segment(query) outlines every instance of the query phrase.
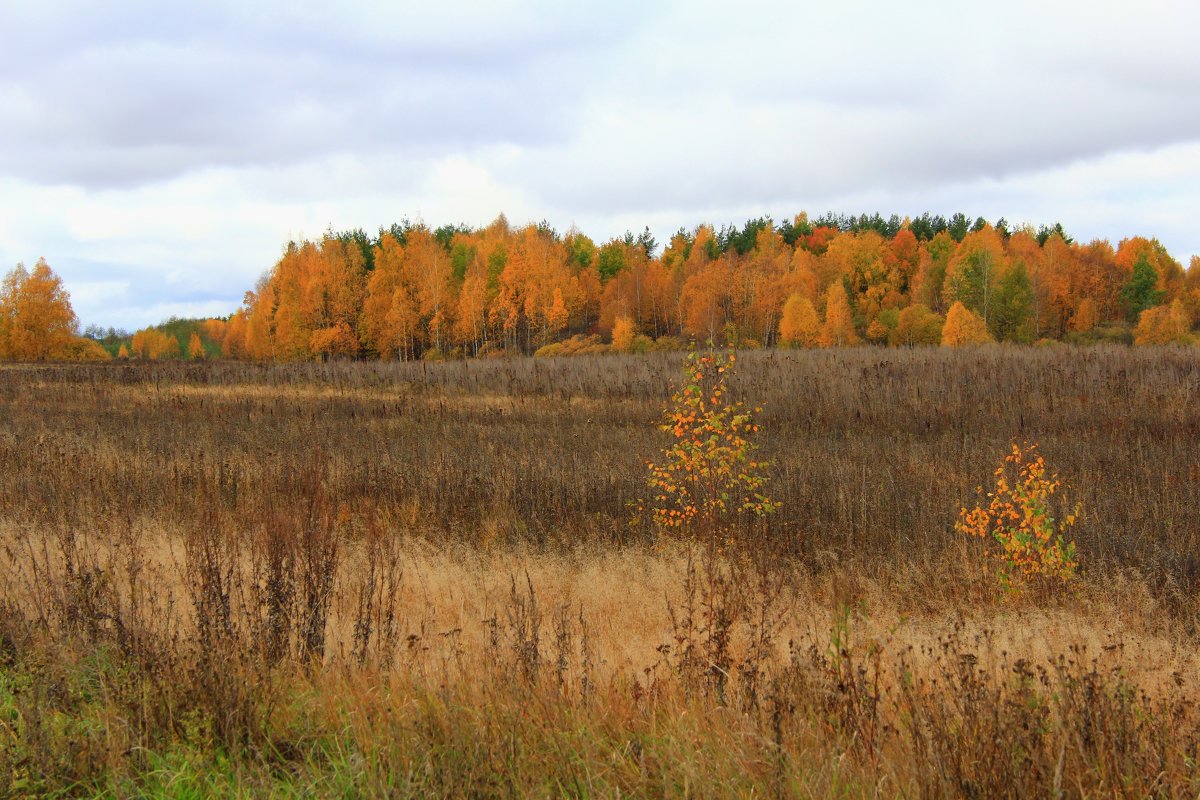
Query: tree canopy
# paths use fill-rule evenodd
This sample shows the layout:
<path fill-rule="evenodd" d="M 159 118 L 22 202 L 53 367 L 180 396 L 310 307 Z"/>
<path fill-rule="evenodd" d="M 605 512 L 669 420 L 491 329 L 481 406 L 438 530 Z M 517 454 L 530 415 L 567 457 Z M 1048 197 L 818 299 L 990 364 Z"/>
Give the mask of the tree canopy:
<path fill-rule="evenodd" d="M 61 280 L 43 259 L 39 259 L 32 270 L 27 270 L 22 263 L 6 274 L 0 284 L 0 359 L 29 361 L 66 360 L 90 360 L 104 357 L 102 349 L 79 335 L 79 323 Z"/>
<path fill-rule="evenodd" d="M 371 235 L 359 229 L 326 232 L 319 240 L 292 242 L 228 319 L 172 320 L 131 335 L 90 331 L 88 336 L 111 355 L 141 358 L 228 358 L 281 361 L 370 358 L 407 360 L 511 353 L 592 352 L 615 343 L 617 349 L 683 346 L 688 340 L 742 346 L 923 345 L 961 337 L 965 311 L 980 319 L 987 338 L 1018 343 L 1067 338 L 1076 341 L 1193 341 L 1200 316 L 1200 260 L 1185 268 L 1155 239 L 1133 236 L 1114 246 L 1105 241 L 1077 242 L 1057 223 L 1034 228 L 960 214 L 886 218 L 879 214 L 809 216 L 803 212 L 780 224 L 765 215 L 737 224 L 680 229 L 661 247 L 648 229 L 598 242 L 575 228 L 562 235 L 545 222 L 516 227 L 502 216 L 481 229 L 459 224 L 431 228 L 405 220 Z M 54 359 L 81 347 L 66 291 L 42 260 L 31 272 L 20 266 L 7 275 L 0 290 L 0 354 L 5 358 Z M 1143 313 L 1162 308 L 1137 332 Z M 971 338 L 981 338 L 972 322 Z"/>

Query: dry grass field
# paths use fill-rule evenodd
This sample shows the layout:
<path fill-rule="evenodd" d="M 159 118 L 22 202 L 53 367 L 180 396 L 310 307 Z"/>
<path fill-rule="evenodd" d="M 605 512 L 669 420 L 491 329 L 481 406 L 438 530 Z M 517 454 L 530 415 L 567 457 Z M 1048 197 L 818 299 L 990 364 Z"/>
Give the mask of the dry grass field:
<path fill-rule="evenodd" d="M 668 443 L 657 427 L 680 375 L 681 356 L 271 366 L 231 364 L 0 365 L 0 795 L 207 796 L 1197 796 L 1200 786 L 1200 353 L 1196 348 L 996 348 L 743 353 L 732 378 L 733 394 L 762 409 L 757 440 L 779 513 L 737 520 L 721 553 L 662 534 L 631 510 L 646 491 L 646 464 Z M 1004 593 L 954 524 L 1014 441 L 1034 441 L 1083 513 L 1074 530 L 1082 574 L 1062 590 Z"/>

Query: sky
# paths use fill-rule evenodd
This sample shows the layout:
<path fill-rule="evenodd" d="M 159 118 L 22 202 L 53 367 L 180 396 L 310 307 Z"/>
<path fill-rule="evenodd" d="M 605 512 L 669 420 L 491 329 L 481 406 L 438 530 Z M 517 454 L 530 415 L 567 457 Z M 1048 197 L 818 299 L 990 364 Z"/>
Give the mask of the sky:
<path fill-rule="evenodd" d="M 677 229 L 808 213 L 953 214 L 1037 225 L 1059 221 L 1076 240 L 1156 236 L 1185 267 L 1200 246 L 1200 6 L 1185 0 L 1054 2 L 619 2 L 195 2 L 0 0 L 0 270 L 44 257 L 65 283 L 81 323 L 135 329 L 170 317 L 230 314 L 290 240 L 356 226 L 371 231 L 401 220 L 484 226 L 502 212 L 515 224 L 545 220 L 561 231 L 576 226 L 599 242 L 648 225 L 662 243 Z"/>

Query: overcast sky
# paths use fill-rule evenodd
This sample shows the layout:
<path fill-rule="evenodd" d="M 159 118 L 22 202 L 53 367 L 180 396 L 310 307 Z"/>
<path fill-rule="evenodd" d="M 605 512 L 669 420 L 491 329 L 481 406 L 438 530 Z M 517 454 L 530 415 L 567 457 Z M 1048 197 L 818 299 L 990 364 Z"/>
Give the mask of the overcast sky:
<path fill-rule="evenodd" d="M 636 2 L 422 3 L 68 2 L 0 0 L 0 268 L 44 257 L 64 279 L 82 322 L 134 329 L 168 317 L 229 314 L 290 238 L 319 236 L 326 227 L 375 229 L 401 219 L 485 225 L 502 210 L 514 224 L 545 219 L 562 231 L 574 224 L 599 241 L 648 224 L 662 242 L 677 228 L 769 215 L 780 221 L 799 212 L 964 213 L 1038 224 L 1059 221 L 1078 239 L 1156 236 L 1185 266 L 1200 244 L 1200 5 L 1189 1 L 1109 2 Z"/>

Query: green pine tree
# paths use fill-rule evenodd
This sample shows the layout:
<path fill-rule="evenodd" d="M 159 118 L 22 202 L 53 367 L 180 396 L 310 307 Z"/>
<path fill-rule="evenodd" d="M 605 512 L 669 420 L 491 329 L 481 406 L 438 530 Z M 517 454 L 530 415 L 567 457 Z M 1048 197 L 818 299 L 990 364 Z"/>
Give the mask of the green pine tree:
<path fill-rule="evenodd" d="M 1142 311 L 1159 304 L 1164 296 L 1164 292 L 1156 289 L 1159 275 L 1145 254 L 1141 254 L 1136 260 L 1129 280 L 1122 289 L 1120 297 L 1130 321 L 1136 323 Z"/>

